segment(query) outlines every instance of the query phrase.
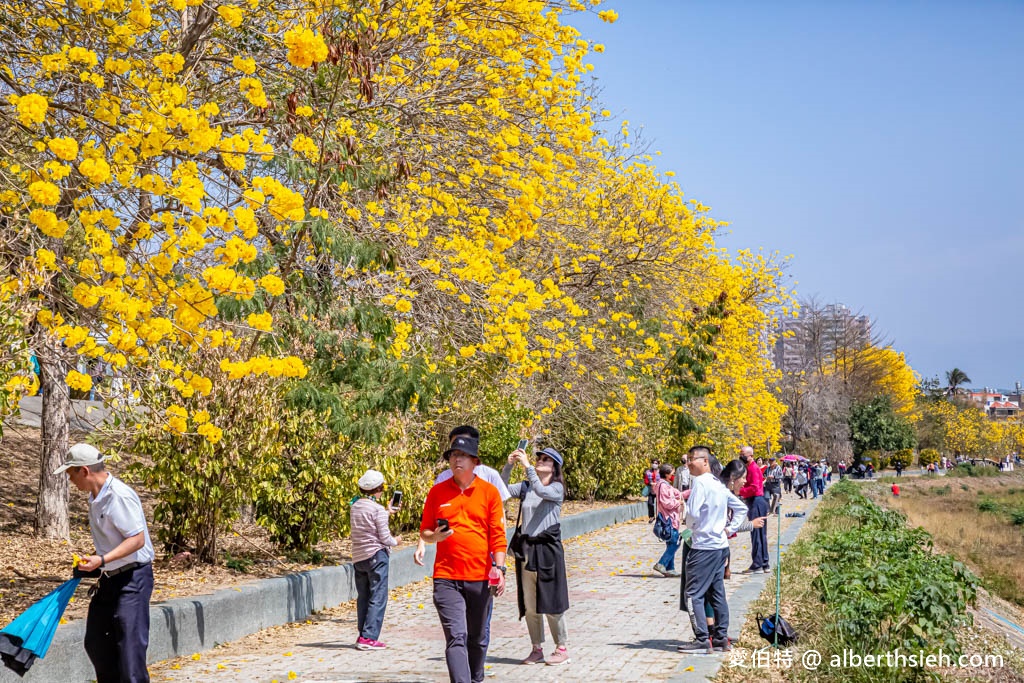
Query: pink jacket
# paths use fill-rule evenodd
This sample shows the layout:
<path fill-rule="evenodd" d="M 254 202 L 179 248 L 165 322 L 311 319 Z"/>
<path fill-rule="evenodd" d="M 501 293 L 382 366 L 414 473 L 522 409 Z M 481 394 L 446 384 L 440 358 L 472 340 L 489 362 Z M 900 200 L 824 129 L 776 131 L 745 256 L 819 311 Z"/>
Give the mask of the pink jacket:
<path fill-rule="evenodd" d="M 665 514 L 670 520 L 674 529 L 679 529 L 680 523 L 681 513 L 684 509 L 682 501 L 682 493 L 665 480 L 659 480 L 656 484 L 655 490 L 657 507 L 657 512 Z"/>

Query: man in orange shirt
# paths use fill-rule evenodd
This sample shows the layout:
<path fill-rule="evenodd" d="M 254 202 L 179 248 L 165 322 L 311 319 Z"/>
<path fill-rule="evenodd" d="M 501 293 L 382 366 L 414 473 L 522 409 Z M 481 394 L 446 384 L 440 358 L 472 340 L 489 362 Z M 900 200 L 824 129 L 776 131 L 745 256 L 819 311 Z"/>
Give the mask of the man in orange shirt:
<path fill-rule="evenodd" d="M 501 595 L 505 587 L 505 565 L 506 543 L 503 506 L 497 488 L 473 474 L 480 461 L 478 456 L 479 440 L 467 435 L 454 437 L 444 456 L 453 475 L 450 479 L 435 485 L 428 494 L 421 519 L 420 536 L 425 542 L 438 544 L 434 566 L 433 598 L 446 639 L 446 660 L 451 683 L 482 683 L 487 645 L 486 635 L 492 597 L 488 577 L 493 573 L 496 579 L 495 595 Z"/>

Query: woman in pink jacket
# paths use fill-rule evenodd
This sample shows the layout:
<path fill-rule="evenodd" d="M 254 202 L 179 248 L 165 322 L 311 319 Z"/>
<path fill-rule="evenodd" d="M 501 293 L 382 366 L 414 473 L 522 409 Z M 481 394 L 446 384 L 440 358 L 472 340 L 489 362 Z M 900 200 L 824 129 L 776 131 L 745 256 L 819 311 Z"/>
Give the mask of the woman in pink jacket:
<path fill-rule="evenodd" d="M 674 471 L 670 464 L 663 464 L 660 468 L 660 478 L 651 489 L 656 497 L 656 514 L 663 515 L 669 519 L 672 528 L 671 537 L 666 543 L 666 549 L 659 561 L 654 565 L 653 569 L 664 576 L 679 576 L 679 572 L 675 571 L 675 556 L 680 546 L 680 533 L 679 533 L 681 513 L 684 509 L 682 499 L 682 493 L 673 486 L 669 479 Z"/>

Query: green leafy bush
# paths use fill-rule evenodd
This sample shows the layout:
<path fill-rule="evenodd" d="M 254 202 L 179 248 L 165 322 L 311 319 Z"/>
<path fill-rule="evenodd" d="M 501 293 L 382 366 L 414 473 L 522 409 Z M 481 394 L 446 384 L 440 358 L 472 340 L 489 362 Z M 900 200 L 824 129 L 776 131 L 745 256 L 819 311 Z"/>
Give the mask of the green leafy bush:
<path fill-rule="evenodd" d="M 995 512 L 999 510 L 999 505 L 994 501 L 990 499 L 984 499 L 978 503 L 978 507 L 979 511 L 986 512 Z"/>
<path fill-rule="evenodd" d="M 897 450 L 890 459 L 891 466 L 894 467 L 898 464 L 905 469 L 909 467 L 913 462 L 914 454 L 913 449 L 907 448 L 905 449 Z"/>
<path fill-rule="evenodd" d="M 257 523 L 268 531 L 273 542 L 287 552 L 308 551 L 321 540 L 341 535 L 346 517 L 339 514 L 353 493 L 346 473 L 351 471 L 349 448 L 344 440 L 324 427 L 328 416 L 307 411 L 298 412 L 282 411 L 274 442 L 270 447 L 275 457 L 265 459 L 254 474 Z"/>
<path fill-rule="evenodd" d="M 925 467 L 930 464 L 937 464 L 941 460 L 941 456 L 938 450 L 934 448 L 923 448 L 919 454 L 919 463 Z"/>
<path fill-rule="evenodd" d="M 974 603 L 978 580 L 966 566 L 948 555 L 934 552 L 931 536 L 921 528 L 907 529 L 905 516 L 897 512 L 884 510 L 864 497 L 853 482 L 843 481 L 832 486 L 832 496 L 841 498 L 831 513 L 831 520 L 823 524 L 814 542 L 819 550 L 819 573 L 814 585 L 821 591 L 828 613 L 830 648 L 837 653 L 845 647 L 856 651 L 869 642 L 876 651 L 933 651 L 960 652 L 955 636 L 956 628 L 971 622 L 966 608 Z M 914 680 L 923 672 L 907 668 L 871 672 L 882 680 Z"/>
<path fill-rule="evenodd" d="M 960 463 L 947 472 L 947 476 L 960 477 L 986 477 L 999 476 L 1000 472 L 997 468 L 989 465 L 976 465 L 969 463 Z"/>

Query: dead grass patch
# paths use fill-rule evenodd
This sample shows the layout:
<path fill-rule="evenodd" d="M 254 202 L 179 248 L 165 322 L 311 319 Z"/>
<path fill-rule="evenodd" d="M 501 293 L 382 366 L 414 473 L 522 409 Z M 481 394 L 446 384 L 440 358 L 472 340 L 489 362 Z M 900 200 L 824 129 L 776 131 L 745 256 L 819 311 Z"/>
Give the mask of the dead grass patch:
<path fill-rule="evenodd" d="M 931 533 L 937 546 L 967 563 L 982 579 L 987 589 L 1005 599 L 1018 605 L 1024 605 L 1024 525 L 1013 524 L 1012 510 L 1024 510 L 1024 473 L 1005 473 L 998 478 L 957 478 L 917 481 L 907 478 L 900 482 L 901 494 L 898 498 L 877 490 L 874 495 L 891 508 L 904 512 L 911 526 L 919 526 Z"/>

